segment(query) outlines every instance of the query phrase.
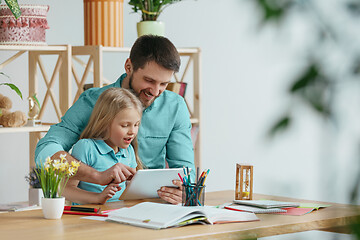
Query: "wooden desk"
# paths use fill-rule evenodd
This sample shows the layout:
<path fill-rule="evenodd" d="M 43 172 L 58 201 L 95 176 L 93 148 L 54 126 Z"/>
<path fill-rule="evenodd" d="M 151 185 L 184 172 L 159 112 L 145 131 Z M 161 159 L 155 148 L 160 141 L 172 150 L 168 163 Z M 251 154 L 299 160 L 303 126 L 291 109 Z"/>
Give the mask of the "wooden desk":
<path fill-rule="evenodd" d="M 360 216 L 360 206 L 357 206 L 329 203 L 333 206 L 313 212 L 302 216 L 291 216 L 268 214 L 258 214 L 260 221 L 244 223 L 237 223 L 214 225 L 193 225 L 177 228 L 161 230 L 153 230 L 115 223 L 82 219 L 76 215 L 63 215 L 61 220 L 45 220 L 41 210 L 34 210 L 30 211 L 6 213 L 0 214 L 0 238 L 13 240 L 18 239 L 47 239 L 85 239 L 89 240 L 94 239 L 185 239 L 243 239 L 256 238 L 268 236 L 312 230 L 334 230 L 348 225 L 358 216 Z M 206 205 L 215 205 L 227 202 L 231 202 L 234 197 L 234 191 L 222 191 L 218 192 L 211 192 L 206 194 Z M 132 205 L 141 201 L 126 201 L 106 204 L 101 208 L 106 209 L 117 208 Z M 310 202 L 310 201 L 255 194 L 255 199 L 259 199 L 263 198 L 277 200 L 303 202 Z"/>

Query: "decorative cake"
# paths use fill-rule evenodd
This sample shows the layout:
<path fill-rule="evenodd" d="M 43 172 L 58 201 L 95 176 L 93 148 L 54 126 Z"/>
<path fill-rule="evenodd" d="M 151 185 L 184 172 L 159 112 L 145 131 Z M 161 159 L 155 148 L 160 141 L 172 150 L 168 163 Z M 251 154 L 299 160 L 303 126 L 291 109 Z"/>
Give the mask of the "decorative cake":
<path fill-rule="evenodd" d="M 22 12 L 21 16 L 17 19 L 13 16 L 9 8 L 5 5 L 0 5 L 0 44 L 5 45 L 11 44 L 20 45 L 46 45 L 46 39 L 45 30 L 49 28 L 46 17 L 47 13 L 50 7 L 46 5 L 20 5 L 21 12 Z"/>

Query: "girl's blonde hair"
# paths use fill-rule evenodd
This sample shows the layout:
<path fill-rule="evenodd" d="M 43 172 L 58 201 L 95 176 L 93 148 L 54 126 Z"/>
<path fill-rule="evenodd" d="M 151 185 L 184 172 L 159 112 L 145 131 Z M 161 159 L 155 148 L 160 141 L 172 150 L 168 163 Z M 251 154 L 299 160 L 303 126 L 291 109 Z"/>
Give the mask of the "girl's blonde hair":
<path fill-rule="evenodd" d="M 133 109 L 137 110 L 140 116 L 142 116 L 143 106 L 139 99 L 131 92 L 129 90 L 122 88 L 109 88 L 102 93 L 99 97 L 95 105 L 91 115 L 88 123 L 86 127 L 80 136 L 80 139 L 86 138 L 106 140 L 110 138 L 109 127 L 117 114 L 121 111 L 125 109 Z M 135 137 L 132 143 L 135 153 L 137 165 L 137 170 L 143 168 L 143 165 L 138 155 L 138 148 L 137 137 Z"/>

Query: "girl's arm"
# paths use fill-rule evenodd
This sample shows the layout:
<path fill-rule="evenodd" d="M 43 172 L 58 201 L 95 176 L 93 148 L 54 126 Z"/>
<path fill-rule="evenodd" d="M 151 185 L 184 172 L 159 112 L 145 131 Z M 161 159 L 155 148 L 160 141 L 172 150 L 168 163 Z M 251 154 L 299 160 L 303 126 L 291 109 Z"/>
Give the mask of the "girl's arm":
<path fill-rule="evenodd" d="M 116 195 L 114 194 L 122 188 L 117 185 L 119 184 L 109 184 L 101 193 L 97 193 L 84 190 L 77 187 L 79 182 L 79 180 L 71 179 L 70 178 L 64 190 L 62 195 L 65 196 L 66 200 L 67 200 L 81 204 L 103 204 L 109 199 Z"/>

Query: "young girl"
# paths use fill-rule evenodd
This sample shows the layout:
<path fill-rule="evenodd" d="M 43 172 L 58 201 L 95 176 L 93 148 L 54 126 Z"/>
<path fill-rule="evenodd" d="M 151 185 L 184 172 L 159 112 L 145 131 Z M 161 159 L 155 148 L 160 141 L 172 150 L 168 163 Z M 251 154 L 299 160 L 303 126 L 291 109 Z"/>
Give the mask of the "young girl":
<path fill-rule="evenodd" d="M 140 170 L 143 166 L 137 155 L 137 142 L 136 137 L 139 127 L 143 109 L 142 105 L 138 98 L 128 90 L 121 88 L 109 88 L 101 94 L 96 103 L 88 123 L 81 135 L 79 140 L 73 147 L 72 156 L 99 171 L 104 171 L 118 163 L 121 169 L 125 179 L 135 173 L 135 168 Z M 117 201 L 125 188 L 125 182 L 118 184 L 111 184 L 104 186 L 77 180 L 69 179 L 63 193 L 67 200 L 80 204 L 87 204 L 91 203 L 98 204 L 103 204 L 107 201 Z M 133 142 L 133 147 L 130 143 Z"/>

